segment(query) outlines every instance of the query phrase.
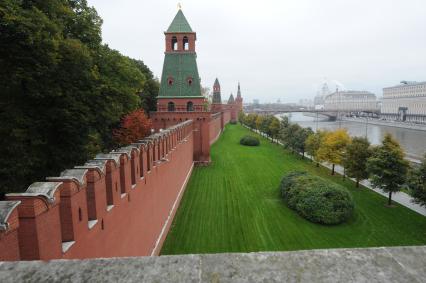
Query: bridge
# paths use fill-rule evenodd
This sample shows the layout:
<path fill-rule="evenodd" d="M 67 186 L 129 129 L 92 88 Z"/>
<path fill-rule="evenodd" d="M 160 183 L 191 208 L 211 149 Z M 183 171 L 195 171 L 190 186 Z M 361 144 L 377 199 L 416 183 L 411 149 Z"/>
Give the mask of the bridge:
<path fill-rule="evenodd" d="M 311 113 L 328 117 L 329 120 L 333 121 L 340 117 L 348 115 L 360 115 L 361 113 L 365 116 L 369 116 L 373 117 L 380 114 L 380 110 L 370 110 L 372 109 L 367 110 L 353 109 L 354 110 L 348 109 L 343 110 L 335 109 L 307 109 L 299 108 L 293 109 L 295 108 L 277 109 L 265 109 L 257 108 L 253 109 L 245 108 L 245 113 L 253 113 L 261 115 L 275 115 L 287 113 Z"/>

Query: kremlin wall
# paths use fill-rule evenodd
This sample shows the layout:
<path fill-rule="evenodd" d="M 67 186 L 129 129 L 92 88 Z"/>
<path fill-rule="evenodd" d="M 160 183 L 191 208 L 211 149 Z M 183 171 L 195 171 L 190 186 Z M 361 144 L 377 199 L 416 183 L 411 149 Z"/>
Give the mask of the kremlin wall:
<path fill-rule="evenodd" d="M 80 166 L 65 170 L 58 177 L 48 177 L 45 181 L 33 183 L 24 193 L 6 194 L 6 201 L 0 201 L 0 261 L 70 259 L 117 257 L 159 255 L 160 251 L 180 202 L 194 165 L 208 165 L 210 161 L 210 147 L 219 137 L 226 124 L 237 119 L 238 112 L 242 110 L 242 98 L 239 84 L 236 100 L 231 94 L 227 104 L 222 104 L 219 80 L 216 79 L 213 88 L 213 102 L 209 106 L 202 94 L 196 61 L 195 44 L 196 36 L 180 9 L 166 33 L 166 44 L 164 65 L 157 107 L 157 112 L 150 113 L 154 134 L 125 147 L 119 148 L 107 154 L 99 154 L 93 159 Z"/>

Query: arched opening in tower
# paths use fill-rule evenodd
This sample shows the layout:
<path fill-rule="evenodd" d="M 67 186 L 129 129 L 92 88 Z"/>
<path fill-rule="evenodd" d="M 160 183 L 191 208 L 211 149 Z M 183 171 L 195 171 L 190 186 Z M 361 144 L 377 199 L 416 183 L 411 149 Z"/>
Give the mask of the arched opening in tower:
<path fill-rule="evenodd" d="M 173 102 L 169 102 L 168 105 L 168 111 L 170 112 L 174 112 L 175 110 L 175 104 Z"/>
<path fill-rule="evenodd" d="M 173 51 L 176 51 L 178 48 L 178 44 L 177 37 L 175 36 L 173 36 L 171 42 L 171 47 Z"/>
<path fill-rule="evenodd" d="M 189 101 L 187 104 L 187 111 L 190 112 L 194 111 L 193 108 L 193 102 Z"/>
<path fill-rule="evenodd" d="M 183 46 L 185 51 L 188 51 L 189 49 L 189 41 L 187 36 L 184 36 L 183 39 Z"/>

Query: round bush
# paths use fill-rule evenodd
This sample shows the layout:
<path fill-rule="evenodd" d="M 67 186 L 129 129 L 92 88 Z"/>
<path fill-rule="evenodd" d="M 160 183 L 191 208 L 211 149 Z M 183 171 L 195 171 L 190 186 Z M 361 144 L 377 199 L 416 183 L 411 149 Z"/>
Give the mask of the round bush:
<path fill-rule="evenodd" d="M 324 224 L 338 224 L 343 222 L 350 218 L 353 212 L 354 206 L 353 200 L 349 192 L 343 187 L 325 180 L 316 176 L 310 175 L 306 172 L 295 171 L 287 174 L 283 177 L 280 187 L 282 196 L 289 207 L 295 210 L 299 215 L 312 222 Z"/>
<path fill-rule="evenodd" d="M 258 138 L 257 137 L 249 136 L 243 136 L 245 137 L 241 138 L 240 143 L 241 145 L 252 146 L 259 146 L 260 142 Z"/>
<path fill-rule="evenodd" d="M 230 121 L 229 123 L 232 125 L 236 125 L 237 123 L 237 121 Z"/>

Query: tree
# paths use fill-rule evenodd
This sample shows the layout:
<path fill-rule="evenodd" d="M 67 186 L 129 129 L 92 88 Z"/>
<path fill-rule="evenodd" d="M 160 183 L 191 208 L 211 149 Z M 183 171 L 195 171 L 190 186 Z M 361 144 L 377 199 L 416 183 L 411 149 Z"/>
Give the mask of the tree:
<path fill-rule="evenodd" d="M 145 77 L 147 80 L 139 92 L 141 102 L 140 106 L 144 109 L 145 113 L 148 114 L 152 111 L 156 111 L 157 98 L 159 91 L 160 84 L 158 79 L 154 77 L 152 71 L 145 65 L 143 61 L 139 60 L 132 59 L 134 64 Z"/>
<path fill-rule="evenodd" d="M 261 132 L 263 132 L 267 137 L 271 137 L 271 135 L 269 125 L 271 124 L 273 117 L 272 115 L 265 115 L 262 120 L 261 123 Z"/>
<path fill-rule="evenodd" d="M 293 136 L 294 142 L 294 146 L 296 151 L 300 153 L 302 153 L 302 158 L 304 158 L 306 149 L 305 144 L 306 141 L 309 136 L 313 134 L 313 132 L 311 128 L 306 128 L 300 127 L 295 133 L 294 138 Z"/>
<path fill-rule="evenodd" d="M 130 144 L 144 138 L 150 134 L 151 130 L 152 123 L 147 117 L 142 109 L 137 109 L 139 110 L 134 111 L 123 117 L 119 128 L 114 130 L 113 133 L 114 139 L 117 144 L 121 146 Z"/>
<path fill-rule="evenodd" d="M 238 120 L 242 126 L 242 124 L 243 124 L 246 117 L 245 113 L 243 111 L 239 111 L 238 116 Z"/>
<path fill-rule="evenodd" d="M 414 169 L 410 170 L 410 172 L 407 183 L 411 194 L 413 198 L 413 202 L 420 204 L 422 206 L 426 206 L 426 155 L 425 155 L 419 167 Z"/>
<path fill-rule="evenodd" d="M 70 0 L 28 1 L 2 0 L 0 4 L 0 119 L 0 155 L 0 191 L 22 191 L 32 182 L 43 179 L 46 175 L 55 176 L 65 169 L 82 163 L 100 151 L 109 151 L 114 145 L 111 133 L 113 129 L 119 126 L 120 120 L 126 114 L 142 106 L 147 110 L 155 106 L 156 86 L 148 68 L 140 61 L 135 61 L 102 44 L 101 35 L 102 20 L 97 14 L 95 9 L 88 6 L 86 0 Z M 146 93 L 148 88 L 152 99 L 144 104 L 145 94 L 141 98 L 137 93 Z"/>
<path fill-rule="evenodd" d="M 344 155 L 345 153 L 346 147 L 350 142 L 351 140 L 348 134 L 346 129 L 339 129 L 332 132 L 327 132 L 317 152 L 318 159 L 326 162 L 332 165 L 332 169 L 331 174 L 334 175 L 335 171 L 335 164 L 342 164 Z"/>
<path fill-rule="evenodd" d="M 255 128 L 259 131 L 261 132 L 262 130 L 262 125 L 264 118 L 262 115 L 257 115 L 255 122 Z"/>
<path fill-rule="evenodd" d="M 367 165 L 367 161 L 369 157 L 370 157 L 372 153 L 369 142 L 366 138 L 360 137 L 354 137 L 351 142 L 346 148 L 346 152 L 343 163 L 346 169 L 346 173 L 348 176 L 356 179 L 356 187 L 359 187 L 359 181 L 368 178 Z"/>
<path fill-rule="evenodd" d="M 318 157 L 317 153 L 327 133 L 327 132 L 323 130 L 320 130 L 308 136 L 305 142 L 305 146 L 307 153 L 311 156 L 314 161 L 316 161 L 317 167 L 318 167 L 321 161 Z"/>
<path fill-rule="evenodd" d="M 276 139 L 279 133 L 280 129 L 280 123 L 279 119 L 273 116 L 272 115 L 272 120 L 270 124 L 269 125 L 269 132 L 273 141 Z"/>
<path fill-rule="evenodd" d="M 254 129 L 256 128 L 256 122 L 258 115 L 253 113 L 249 113 L 251 114 L 248 114 L 245 120 L 245 123 L 249 128 Z"/>
<path fill-rule="evenodd" d="M 370 180 L 373 186 L 380 189 L 389 194 L 388 201 L 388 205 L 391 205 L 392 201 L 392 193 L 399 191 L 404 183 L 405 183 L 408 166 L 408 162 L 404 158 L 404 153 L 397 141 L 394 140 L 390 134 L 386 134 L 381 145 L 375 148 L 373 154 L 367 161 L 367 171 L 370 176 Z"/>

